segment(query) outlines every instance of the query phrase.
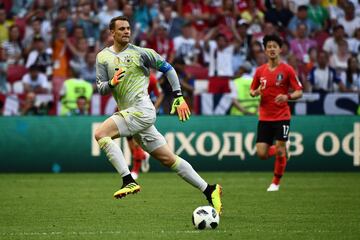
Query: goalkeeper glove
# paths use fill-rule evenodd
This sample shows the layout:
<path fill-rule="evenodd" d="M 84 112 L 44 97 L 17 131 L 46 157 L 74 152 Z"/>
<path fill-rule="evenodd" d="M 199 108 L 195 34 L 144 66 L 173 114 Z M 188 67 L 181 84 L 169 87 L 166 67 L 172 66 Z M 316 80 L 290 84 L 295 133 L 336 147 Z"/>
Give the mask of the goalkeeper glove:
<path fill-rule="evenodd" d="M 108 81 L 108 86 L 109 84 L 110 88 L 113 88 L 123 80 L 120 80 L 124 77 L 125 73 L 125 70 L 124 72 L 121 68 L 119 69 L 114 69 L 117 70 L 114 75 L 112 79 Z"/>
<path fill-rule="evenodd" d="M 179 117 L 180 122 L 181 121 L 185 121 L 189 119 L 191 114 L 190 110 L 182 95 L 179 92 L 174 94 L 176 94 L 176 96 L 173 101 L 170 114 L 174 114 L 175 112 L 176 111 Z"/>

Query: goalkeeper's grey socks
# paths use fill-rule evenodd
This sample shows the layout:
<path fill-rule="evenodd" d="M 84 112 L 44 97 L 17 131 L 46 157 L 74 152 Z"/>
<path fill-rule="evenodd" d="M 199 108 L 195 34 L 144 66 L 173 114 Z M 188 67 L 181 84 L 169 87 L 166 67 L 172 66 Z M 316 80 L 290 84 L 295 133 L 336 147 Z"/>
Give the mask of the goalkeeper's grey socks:
<path fill-rule="evenodd" d="M 178 156 L 175 162 L 171 167 L 171 169 L 175 170 L 179 176 L 181 176 L 185 181 L 189 183 L 193 186 L 199 189 L 203 192 L 204 192 L 208 185 L 199 175 L 192 167 L 187 161 Z"/>
<path fill-rule="evenodd" d="M 122 152 L 119 146 L 109 137 L 104 137 L 99 140 L 98 143 L 100 147 L 106 154 L 106 155 L 119 174 L 123 177 L 130 174 L 130 172 Z"/>

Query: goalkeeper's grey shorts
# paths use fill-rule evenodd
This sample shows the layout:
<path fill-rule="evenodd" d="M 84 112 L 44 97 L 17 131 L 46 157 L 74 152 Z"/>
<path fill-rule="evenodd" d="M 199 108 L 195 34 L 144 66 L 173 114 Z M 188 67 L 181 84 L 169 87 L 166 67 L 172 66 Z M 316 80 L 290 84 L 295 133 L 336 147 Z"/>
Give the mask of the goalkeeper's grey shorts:
<path fill-rule="evenodd" d="M 158 131 L 154 125 L 156 118 L 156 113 L 153 107 L 151 108 L 145 108 L 131 107 L 126 109 L 119 112 L 114 113 L 110 118 L 114 121 L 117 126 L 119 133 L 121 137 L 133 136 L 134 138 L 143 149 L 149 153 L 166 144 L 166 141 L 162 134 Z"/>

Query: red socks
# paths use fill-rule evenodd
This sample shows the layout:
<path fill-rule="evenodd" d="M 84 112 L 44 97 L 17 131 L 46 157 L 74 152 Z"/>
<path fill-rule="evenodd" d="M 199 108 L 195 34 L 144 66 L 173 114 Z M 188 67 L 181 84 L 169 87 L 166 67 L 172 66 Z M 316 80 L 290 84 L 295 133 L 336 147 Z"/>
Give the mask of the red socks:
<path fill-rule="evenodd" d="M 133 158 L 138 160 L 142 160 L 145 159 L 146 155 L 145 157 L 145 153 L 144 151 L 140 146 L 136 146 L 132 151 Z"/>
<path fill-rule="evenodd" d="M 131 172 L 139 173 L 140 168 L 141 166 L 141 162 L 142 160 L 133 159 L 133 164 Z"/>
<path fill-rule="evenodd" d="M 137 146 L 132 149 L 133 166 L 131 172 L 139 173 L 139 172 L 141 165 L 141 161 L 145 159 L 145 153 L 143 149 L 139 146 Z"/>
<path fill-rule="evenodd" d="M 273 145 L 269 147 L 268 152 L 268 157 L 271 157 L 276 155 L 274 165 L 274 176 L 272 182 L 273 183 L 277 185 L 279 185 L 281 178 L 283 175 L 284 174 L 287 162 L 286 156 L 277 156 L 276 152 L 276 148 L 275 145 Z"/>
<path fill-rule="evenodd" d="M 286 156 L 276 156 L 274 167 L 274 176 L 272 182 L 273 183 L 277 185 L 279 185 L 281 178 L 283 175 L 284 174 L 287 162 Z"/>
<path fill-rule="evenodd" d="M 275 155 L 276 153 L 276 149 L 275 145 L 273 145 L 269 147 L 268 152 L 268 157 L 271 157 Z"/>

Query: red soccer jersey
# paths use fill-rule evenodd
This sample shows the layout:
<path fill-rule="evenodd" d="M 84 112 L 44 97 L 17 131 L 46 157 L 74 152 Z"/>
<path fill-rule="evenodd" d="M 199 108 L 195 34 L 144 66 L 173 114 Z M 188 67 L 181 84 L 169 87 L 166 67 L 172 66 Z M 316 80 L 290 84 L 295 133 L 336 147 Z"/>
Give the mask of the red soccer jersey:
<path fill-rule="evenodd" d="M 262 91 L 259 112 L 259 120 L 264 121 L 273 121 L 290 120 L 291 116 L 290 109 L 287 102 L 281 103 L 275 103 L 275 99 L 277 95 L 282 94 L 288 94 L 290 88 L 294 90 L 302 90 L 302 85 L 298 79 L 295 72 L 293 68 L 287 64 L 281 62 L 273 71 L 269 70 L 268 64 L 264 64 L 257 68 L 251 85 L 251 90 L 256 90 L 260 86 L 261 82 L 265 87 Z"/>

